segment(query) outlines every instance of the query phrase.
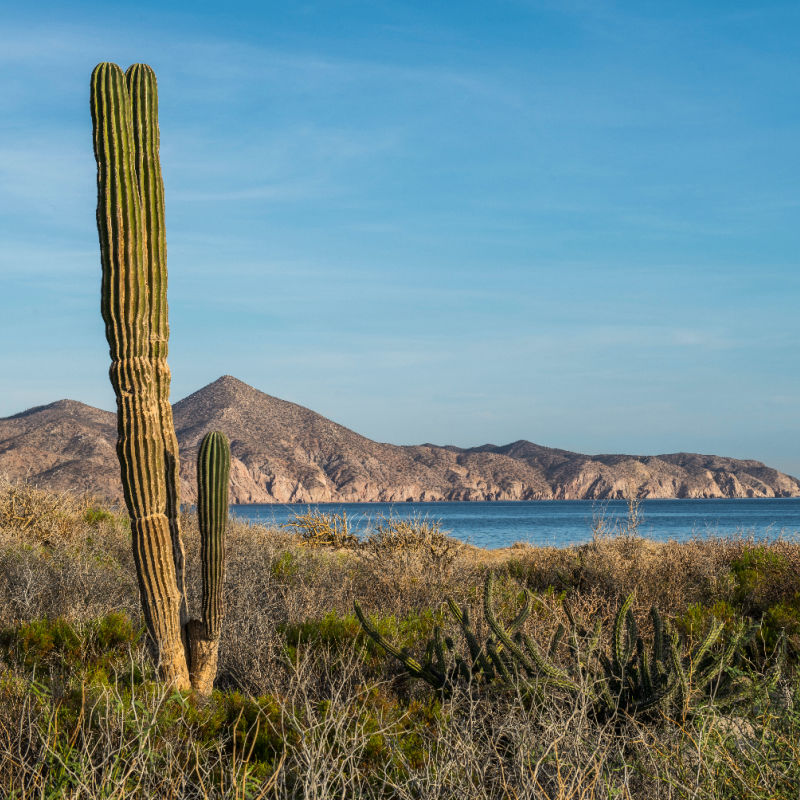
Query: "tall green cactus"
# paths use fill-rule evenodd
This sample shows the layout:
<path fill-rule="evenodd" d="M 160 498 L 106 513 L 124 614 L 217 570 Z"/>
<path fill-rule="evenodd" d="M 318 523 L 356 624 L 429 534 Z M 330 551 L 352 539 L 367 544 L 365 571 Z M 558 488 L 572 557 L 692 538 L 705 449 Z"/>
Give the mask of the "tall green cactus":
<path fill-rule="evenodd" d="M 91 101 L 98 186 L 97 219 L 103 271 L 101 308 L 111 355 L 110 377 L 117 399 L 118 421 L 118 449 L 125 500 L 132 523 L 133 547 L 145 619 L 163 677 L 180 688 L 189 688 L 189 678 L 181 610 L 185 602 L 177 576 L 183 565 L 176 564 L 173 532 L 179 538 L 176 521 L 171 522 L 167 509 L 167 477 L 163 425 L 159 410 L 157 373 L 152 355 L 151 282 L 148 275 L 148 220 L 143 218 L 141 193 L 137 169 L 137 154 L 145 149 L 136 145 L 132 109 L 125 77 L 117 65 L 105 63 L 96 66 L 91 79 Z M 158 125 L 153 122 L 139 127 L 140 133 Z"/>
<path fill-rule="evenodd" d="M 179 524 L 179 469 L 178 448 L 169 400 L 170 374 L 166 359 L 168 346 L 166 245 L 164 223 L 164 190 L 160 171 L 157 86 L 152 68 L 142 64 L 132 65 L 124 76 L 117 64 L 100 63 L 91 77 L 91 104 L 98 187 L 97 219 L 102 265 L 101 309 L 111 356 L 110 378 L 118 403 L 118 451 L 124 496 L 132 525 L 133 550 L 144 615 L 154 655 L 164 679 L 179 689 L 193 688 L 207 694 L 213 681 L 206 658 L 198 674 L 199 659 L 192 663 L 193 638 L 207 639 L 208 619 L 215 619 L 214 640 L 219 641 L 219 613 L 201 622 L 188 620 L 184 575 L 184 553 Z M 218 446 L 216 496 L 226 493 L 229 458 L 229 449 Z M 203 554 L 216 563 L 208 572 L 220 577 L 222 546 L 204 547 Z M 221 577 L 210 591 L 220 593 Z M 220 538 L 225 527 L 216 526 Z M 216 646 L 213 661 L 216 668 Z"/>

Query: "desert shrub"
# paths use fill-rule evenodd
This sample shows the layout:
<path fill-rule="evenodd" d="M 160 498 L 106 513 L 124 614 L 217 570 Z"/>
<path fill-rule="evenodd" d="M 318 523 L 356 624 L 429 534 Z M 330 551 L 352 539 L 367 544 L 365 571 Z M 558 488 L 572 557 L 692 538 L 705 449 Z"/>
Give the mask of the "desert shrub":
<path fill-rule="evenodd" d="M 763 642 L 763 648 L 766 653 L 771 653 L 780 647 L 785 647 L 787 660 L 795 666 L 800 656 L 800 597 L 796 597 L 791 601 L 782 601 L 770 606 L 763 615 L 758 635 Z"/>
<path fill-rule="evenodd" d="M 37 620 L 21 624 L 15 628 L 0 631 L 0 643 L 7 655 L 28 667 L 56 662 L 65 666 L 80 662 L 83 649 L 81 639 L 71 624 L 64 619 L 58 618 L 54 620 Z"/>
<path fill-rule="evenodd" d="M 696 603 L 690 604 L 686 610 L 675 618 L 674 623 L 676 630 L 681 634 L 693 641 L 699 637 L 707 629 L 712 619 L 722 622 L 728 632 L 732 631 L 741 616 L 733 606 L 727 600 L 719 600 L 710 604 Z"/>
<path fill-rule="evenodd" d="M 800 578 L 795 571 L 797 564 L 791 557 L 792 553 L 779 542 L 777 547 L 768 545 L 748 543 L 739 555 L 731 561 L 730 568 L 731 581 L 730 600 L 741 611 L 760 623 L 759 639 L 763 653 L 769 653 L 780 647 L 785 647 L 788 658 L 795 662 L 800 654 Z"/>
<path fill-rule="evenodd" d="M 113 523 L 116 517 L 113 513 L 101 507 L 92 506 L 85 509 L 83 513 L 83 520 L 88 524 L 92 526 L 99 527 L 103 523 Z"/>
<path fill-rule="evenodd" d="M 401 519 L 382 515 L 373 523 L 364 536 L 358 555 L 374 572 L 387 574 L 388 580 L 396 580 L 399 574 L 413 572 L 425 575 L 438 582 L 446 581 L 451 574 L 458 558 L 464 554 L 465 545 L 442 531 L 440 523 L 423 518 Z"/>
<path fill-rule="evenodd" d="M 12 530 L 19 534 L 24 534 L 29 542 L 47 542 L 54 539 L 67 540 L 77 531 L 81 530 L 85 514 L 92 504 L 92 499 L 85 497 L 81 498 L 66 492 L 58 493 L 39 488 L 24 482 L 12 482 L 0 475 L 0 529 Z M 106 512 L 113 519 L 113 514 Z"/>
<path fill-rule="evenodd" d="M 775 603 L 795 598 L 800 590 L 800 578 L 794 571 L 795 566 L 784 553 L 765 545 L 753 545 L 745 548 L 730 564 L 730 570 L 734 581 L 733 600 L 748 613 L 753 614 L 763 613 Z"/>
<path fill-rule="evenodd" d="M 274 560 L 270 568 L 272 577 L 278 580 L 290 581 L 298 574 L 299 570 L 296 556 L 290 551 L 284 551 Z"/>
<path fill-rule="evenodd" d="M 0 630 L 0 647 L 7 661 L 15 662 L 29 669 L 40 667 L 70 671 L 82 669 L 111 667 L 138 645 L 143 635 L 143 627 L 134 624 L 125 613 L 111 612 L 100 618 L 84 623 L 72 623 L 63 618 L 33 620 Z"/>
<path fill-rule="evenodd" d="M 386 654 L 383 648 L 377 645 L 373 638 L 367 635 L 354 614 L 340 615 L 335 612 L 330 612 L 321 618 L 279 626 L 278 630 L 285 638 L 289 658 L 296 660 L 297 648 L 302 646 L 325 647 L 335 651 L 349 650 L 361 658 L 370 659 L 373 663 L 384 660 Z M 443 613 L 427 610 L 398 618 L 392 615 L 375 618 L 371 623 L 382 636 L 389 637 L 401 647 L 412 647 L 418 645 L 430 636 L 435 626 L 441 624 Z"/>
<path fill-rule="evenodd" d="M 350 525 L 346 512 L 324 512 L 317 509 L 301 513 L 297 513 L 282 526 L 294 532 L 298 537 L 300 544 L 307 546 L 320 547 L 350 547 L 357 546 L 359 541 L 357 536 L 352 533 Z"/>

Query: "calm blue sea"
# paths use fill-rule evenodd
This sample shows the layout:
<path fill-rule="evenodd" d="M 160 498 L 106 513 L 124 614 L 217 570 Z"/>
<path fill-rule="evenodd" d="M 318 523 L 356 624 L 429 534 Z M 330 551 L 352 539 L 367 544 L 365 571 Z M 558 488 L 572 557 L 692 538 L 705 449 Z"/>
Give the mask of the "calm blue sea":
<path fill-rule="evenodd" d="M 299 513 L 316 509 L 326 512 L 346 512 L 357 533 L 366 531 L 375 519 L 388 516 L 404 519 L 414 518 L 440 522 L 442 529 L 460 539 L 485 548 L 503 548 L 521 540 L 539 545 L 564 546 L 591 540 L 593 528 L 601 518 L 607 531 L 624 528 L 628 510 L 627 501 L 519 501 L 515 502 L 474 502 L 301 504 L 235 505 L 230 511 L 239 518 L 277 526 Z M 657 540 L 684 540 L 694 537 L 740 535 L 751 535 L 760 539 L 780 536 L 800 538 L 800 498 L 777 499 L 642 500 L 640 504 L 639 534 Z"/>

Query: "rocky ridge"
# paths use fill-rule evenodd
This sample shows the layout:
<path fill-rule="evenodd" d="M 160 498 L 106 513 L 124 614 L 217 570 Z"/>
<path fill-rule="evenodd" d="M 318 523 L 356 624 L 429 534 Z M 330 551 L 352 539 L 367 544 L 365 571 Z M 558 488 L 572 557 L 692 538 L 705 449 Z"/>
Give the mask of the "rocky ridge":
<path fill-rule="evenodd" d="M 288 503 L 372 501 L 599 499 L 635 496 L 655 498 L 800 497 L 800 481 L 756 461 L 686 453 L 646 456 L 616 455 L 586 455 L 537 445 L 523 440 L 502 446 L 486 445 L 470 448 L 431 445 L 399 446 L 372 441 L 302 406 L 267 395 L 228 375 L 174 404 L 175 425 L 181 452 L 182 499 L 189 503 L 195 500 L 195 463 L 198 445 L 206 430 L 223 430 L 232 441 L 231 501 L 238 503 Z M 122 499 L 115 449 L 116 415 L 70 400 L 63 400 L 0 420 L 0 474 L 60 490 L 87 492 L 113 500 Z"/>

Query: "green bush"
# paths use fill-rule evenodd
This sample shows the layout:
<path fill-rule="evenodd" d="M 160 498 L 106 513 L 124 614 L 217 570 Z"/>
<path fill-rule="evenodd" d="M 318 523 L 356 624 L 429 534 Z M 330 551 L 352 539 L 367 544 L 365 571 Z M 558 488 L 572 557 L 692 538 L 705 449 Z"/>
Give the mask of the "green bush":
<path fill-rule="evenodd" d="M 732 561 L 730 569 L 735 581 L 733 596 L 734 601 L 743 607 L 746 613 L 753 614 L 764 613 L 776 598 L 782 598 L 787 590 L 796 585 L 796 578 L 793 574 L 787 557 L 764 546 L 754 546 L 748 548 L 736 559 Z"/>
<path fill-rule="evenodd" d="M 684 636 L 690 641 L 694 641 L 702 636 L 709 628 L 713 619 L 725 624 L 725 632 L 729 634 L 733 632 L 737 622 L 742 616 L 727 600 L 718 600 L 711 604 L 695 603 L 690 605 L 684 613 L 678 615 L 674 621 L 674 626 L 677 632 Z"/>
<path fill-rule="evenodd" d="M 364 631 L 355 614 L 340 615 L 334 610 L 320 618 L 279 626 L 279 630 L 285 638 L 287 653 L 293 661 L 297 654 L 297 648 L 304 645 L 323 646 L 338 651 L 351 648 L 364 660 L 375 662 L 385 660 L 386 652 Z M 401 647 L 411 647 L 423 641 L 430 636 L 437 622 L 441 622 L 442 614 L 428 609 L 405 617 L 390 615 L 374 619 L 374 624 L 381 634 L 399 642 Z"/>
<path fill-rule="evenodd" d="M 794 664 L 800 655 L 800 582 L 789 561 L 785 556 L 762 545 L 750 547 L 731 563 L 731 574 L 734 580 L 732 600 L 742 611 L 761 624 L 758 634 L 760 655 L 771 656 L 779 646 L 785 646 L 787 659 Z"/>
<path fill-rule="evenodd" d="M 9 659 L 29 669 L 44 666 L 57 667 L 63 670 L 73 670 L 81 668 L 96 668 L 105 669 L 113 666 L 128 649 L 138 643 L 143 630 L 136 627 L 127 615 L 117 612 L 110 613 L 83 626 L 74 625 L 62 618 L 36 620 L 0 630 L 0 646 Z"/>
<path fill-rule="evenodd" d="M 83 514 L 83 518 L 86 523 L 94 527 L 98 527 L 104 522 L 114 523 L 115 515 L 108 510 L 98 507 L 88 507 Z"/>
<path fill-rule="evenodd" d="M 299 573 L 299 567 L 297 557 L 289 551 L 283 551 L 272 563 L 270 567 L 270 573 L 272 577 L 279 581 L 290 581 Z"/>
<path fill-rule="evenodd" d="M 80 663 L 83 650 L 81 638 L 69 622 L 61 618 L 37 620 L 0 631 L 0 644 L 9 656 L 27 668 L 31 668 L 57 661 L 66 666 Z"/>

